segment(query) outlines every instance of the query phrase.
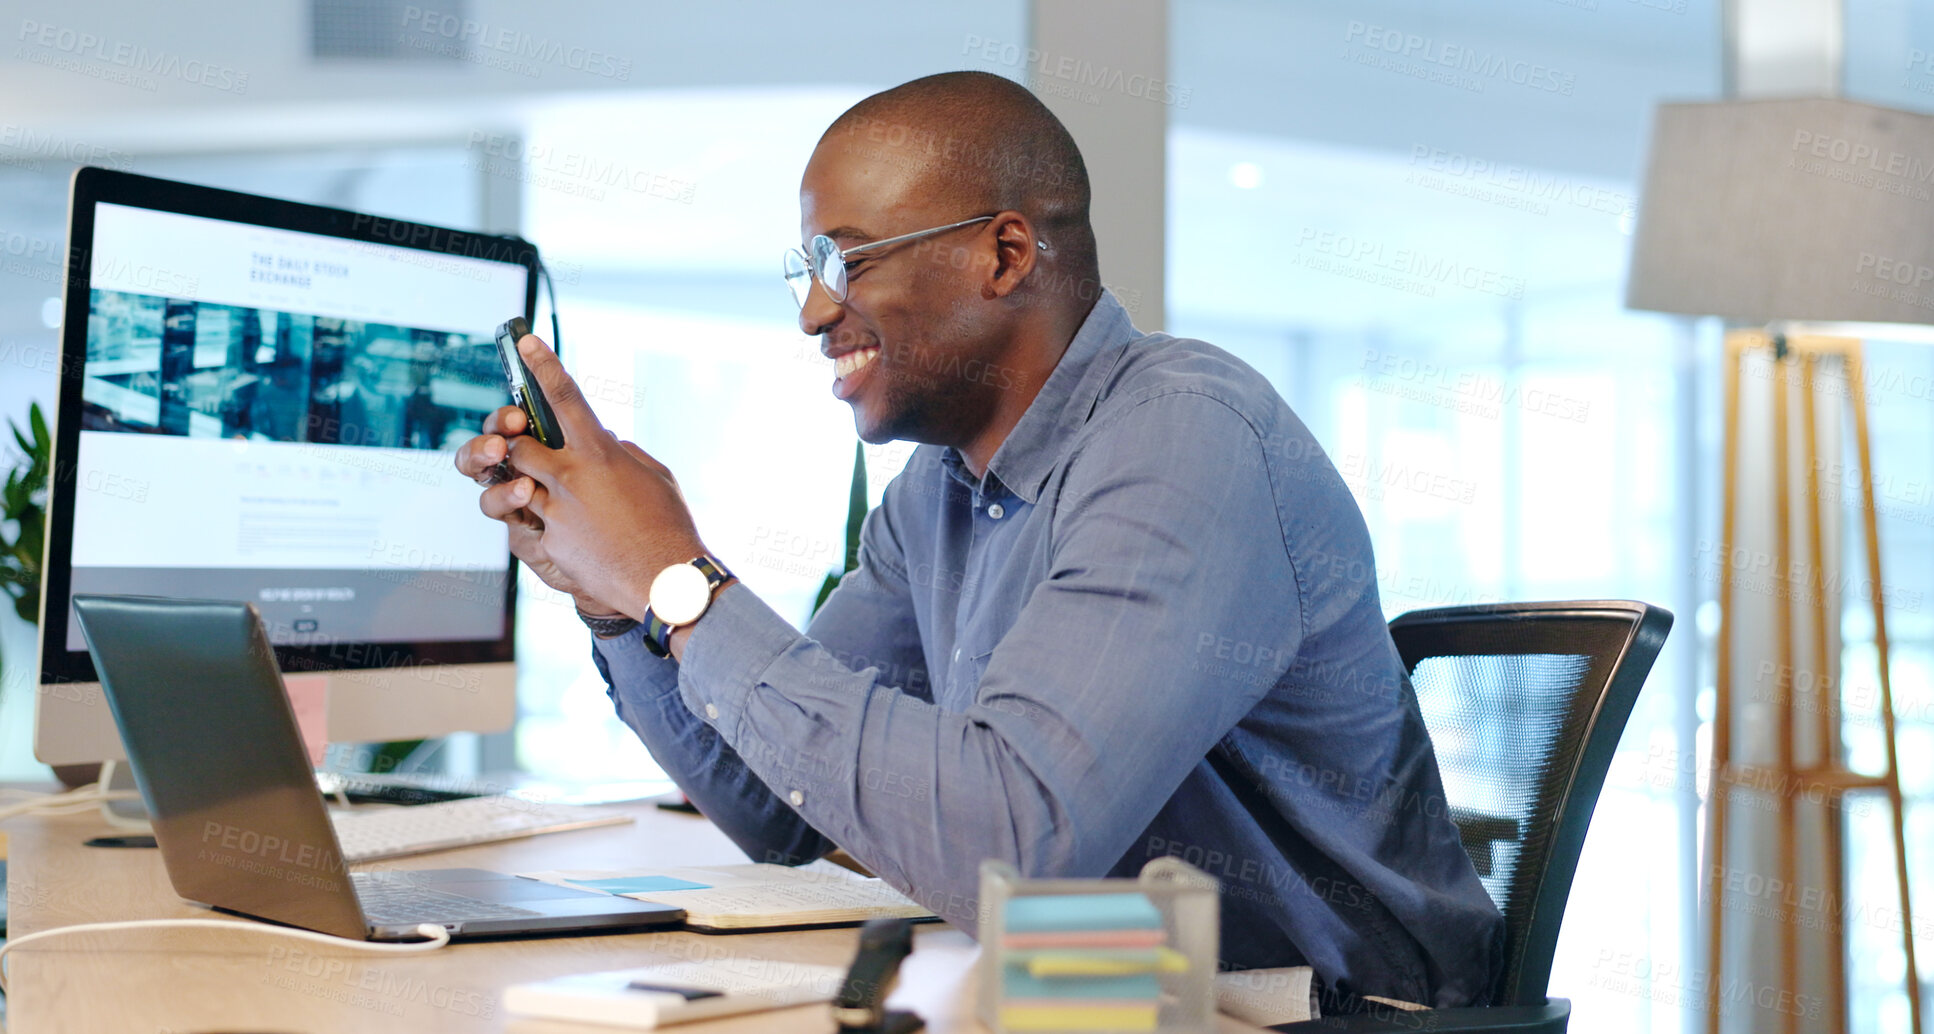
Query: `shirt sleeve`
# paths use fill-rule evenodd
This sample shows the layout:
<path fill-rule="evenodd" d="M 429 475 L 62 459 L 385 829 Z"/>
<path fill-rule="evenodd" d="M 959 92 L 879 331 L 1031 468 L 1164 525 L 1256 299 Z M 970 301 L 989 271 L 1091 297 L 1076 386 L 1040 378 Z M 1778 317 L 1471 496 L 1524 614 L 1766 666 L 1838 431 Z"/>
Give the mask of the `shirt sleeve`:
<path fill-rule="evenodd" d="M 621 720 L 633 729 L 655 759 L 702 812 L 754 860 L 779 864 L 801 864 L 824 855 L 834 846 L 754 774 L 737 753 L 717 732 L 700 720 L 685 706 L 677 691 L 679 665 L 651 654 L 644 646 L 641 627 L 613 639 L 595 639 L 594 658 Z"/>
<path fill-rule="evenodd" d="M 799 864 L 821 856 L 834 847 L 748 767 L 738 751 L 686 706 L 676 690 L 684 673 L 676 662 L 651 654 L 644 646 L 642 628 L 608 640 L 595 640 L 594 659 L 621 719 L 636 732 L 652 755 L 707 818 L 719 826 L 751 859 L 782 864 Z M 885 506 L 871 512 L 864 523 L 859 567 L 846 574 L 813 619 L 808 632 L 825 647 L 819 656 L 846 669 L 875 671 L 878 680 L 925 699 L 931 699 L 917 625 L 914 620 L 902 553 Z M 775 748 L 767 751 L 767 770 L 819 763 Z M 762 741 L 753 741 L 756 749 L 770 746 Z"/>
<path fill-rule="evenodd" d="M 1209 395 L 1178 391 L 1111 414 L 1067 463 L 1046 579 L 1037 586 L 987 663 L 971 706 L 952 712 L 898 690 L 875 669 L 853 670 L 813 639 L 799 635 L 741 584 L 722 592 L 687 644 L 679 687 L 689 708 L 735 747 L 748 766 L 812 824 L 885 879 L 949 920 L 972 929 L 980 861 L 1001 858 L 1029 875 L 1099 876 L 1116 864 L 1190 771 L 1266 691 L 1273 678 L 1233 680 L 1203 673 L 1199 643 L 1233 639 L 1267 653 L 1280 676 L 1303 635 L 1302 595 L 1288 555 L 1260 438 L 1244 417 Z"/>

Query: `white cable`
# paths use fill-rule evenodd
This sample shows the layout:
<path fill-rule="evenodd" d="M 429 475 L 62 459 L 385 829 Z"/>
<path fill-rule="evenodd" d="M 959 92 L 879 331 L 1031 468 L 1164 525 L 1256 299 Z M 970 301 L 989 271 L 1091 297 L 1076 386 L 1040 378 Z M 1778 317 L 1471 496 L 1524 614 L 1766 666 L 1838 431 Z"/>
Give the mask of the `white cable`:
<path fill-rule="evenodd" d="M 23 815 L 59 815 L 81 813 L 98 807 L 101 802 L 136 798 L 139 794 L 129 791 L 116 791 L 106 795 L 61 801 L 32 802 L 0 808 L 0 822 Z"/>
<path fill-rule="evenodd" d="M 0 821 L 22 815 L 64 815 L 85 813 L 98 807 L 101 800 L 113 801 L 133 796 L 127 792 L 117 792 L 119 796 L 45 803 L 0 809 Z"/>
<path fill-rule="evenodd" d="M 0 791 L 8 794 L 26 799 L 43 801 L 57 799 L 72 799 L 84 797 L 100 791 L 100 784 L 97 780 L 62 791 L 51 792 L 33 791 L 11 788 Z"/>
<path fill-rule="evenodd" d="M 17 788 L 0 788 L 0 795 L 18 799 L 22 803 L 31 804 L 60 802 L 85 798 L 99 790 L 99 782 L 91 782 L 68 790 L 51 792 L 26 790 Z"/>
<path fill-rule="evenodd" d="M 99 783 L 91 783 L 70 791 L 40 795 L 0 808 L 0 822 L 20 815 L 33 814 L 63 814 L 96 807 L 106 801 L 138 798 L 136 791 L 104 791 Z"/>
<path fill-rule="evenodd" d="M 0 943 L 0 996 L 6 993 L 4 957 L 10 951 L 40 939 L 66 934 L 136 929 L 182 928 L 218 928 L 228 931 L 251 931 L 317 942 L 337 947 L 383 954 L 415 954 L 439 949 L 449 943 L 449 934 L 442 926 L 431 923 L 418 924 L 415 932 L 427 940 L 408 943 L 389 943 L 354 940 L 316 932 L 213 919 L 161 919 L 78 924 L 41 931 Z"/>

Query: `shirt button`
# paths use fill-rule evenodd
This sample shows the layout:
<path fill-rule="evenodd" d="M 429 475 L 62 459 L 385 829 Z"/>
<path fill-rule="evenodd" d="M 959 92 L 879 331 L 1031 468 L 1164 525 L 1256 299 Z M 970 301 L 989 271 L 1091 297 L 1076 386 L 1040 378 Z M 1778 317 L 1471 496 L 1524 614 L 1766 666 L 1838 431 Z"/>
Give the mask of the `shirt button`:
<path fill-rule="evenodd" d="M 710 720 L 717 720 L 719 716 L 719 711 L 715 704 L 709 703 L 705 705 L 705 711 L 706 717 Z"/>
<path fill-rule="evenodd" d="M 1004 508 L 998 503 L 992 503 L 987 508 L 987 515 L 992 519 L 998 520 L 1004 516 Z"/>
<path fill-rule="evenodd" d="M 802 792 L 795 790 L 790 792 L 788 799 L 793 806 L 802 806 L 804 801 L 804 796 Z"/>
<path fill-rule="evenodd" d="M 953 661 L 957 663 L 962 659 L 963 650 L 957 647 L 953 654 Z"/>

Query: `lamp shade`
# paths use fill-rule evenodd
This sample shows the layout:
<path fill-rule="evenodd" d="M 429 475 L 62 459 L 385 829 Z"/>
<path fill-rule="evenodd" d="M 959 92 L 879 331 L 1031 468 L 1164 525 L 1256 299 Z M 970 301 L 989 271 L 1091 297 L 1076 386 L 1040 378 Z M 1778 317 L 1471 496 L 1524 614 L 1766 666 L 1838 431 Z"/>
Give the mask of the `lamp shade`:
<path fill-rule="evenodd" d="M 1661 104 L 1657 111 L 1649 163 L 1635 231 L 1626 302 L 1629 308 L 1723 317 L 1749 323 L 1804 320 L 1934 324 L 1934 118 L 1835 98 Z"/>

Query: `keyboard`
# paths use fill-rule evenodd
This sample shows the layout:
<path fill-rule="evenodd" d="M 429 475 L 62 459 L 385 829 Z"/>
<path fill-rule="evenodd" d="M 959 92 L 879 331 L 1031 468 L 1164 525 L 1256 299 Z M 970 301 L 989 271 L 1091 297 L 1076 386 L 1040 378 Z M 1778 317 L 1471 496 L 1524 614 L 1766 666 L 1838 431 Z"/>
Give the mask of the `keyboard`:
<path fill-rule="evenodd" d="M 549 833 L 633 822 L 630 814 L 613 809 L 546 803 L 510 796 L 486 796 L 408 806 L 380 806 L 331 811 L 331 816 L 346 862 L 359 863 Z"/>
<path fill-rule="evenodd" d="M 434 923 L 467 922 L 535 917 L 542 913 L 496 902 L 430 890 L 392 873 L 354 873 L 351 878 L 368 922 L 380 925 L 405 925 L 428 922 Z"/>
<path fill-rule="evenodd" d="M 473 788 L 456 779 L 420 779 L 391 776 L 348 775 L 318 772 L 318 785 L 326 795 L 345 799 L 354 804 L 398 804 L 411 805 L 442 801 L 464 799 L 489 795 L 491 790 Z"/>

